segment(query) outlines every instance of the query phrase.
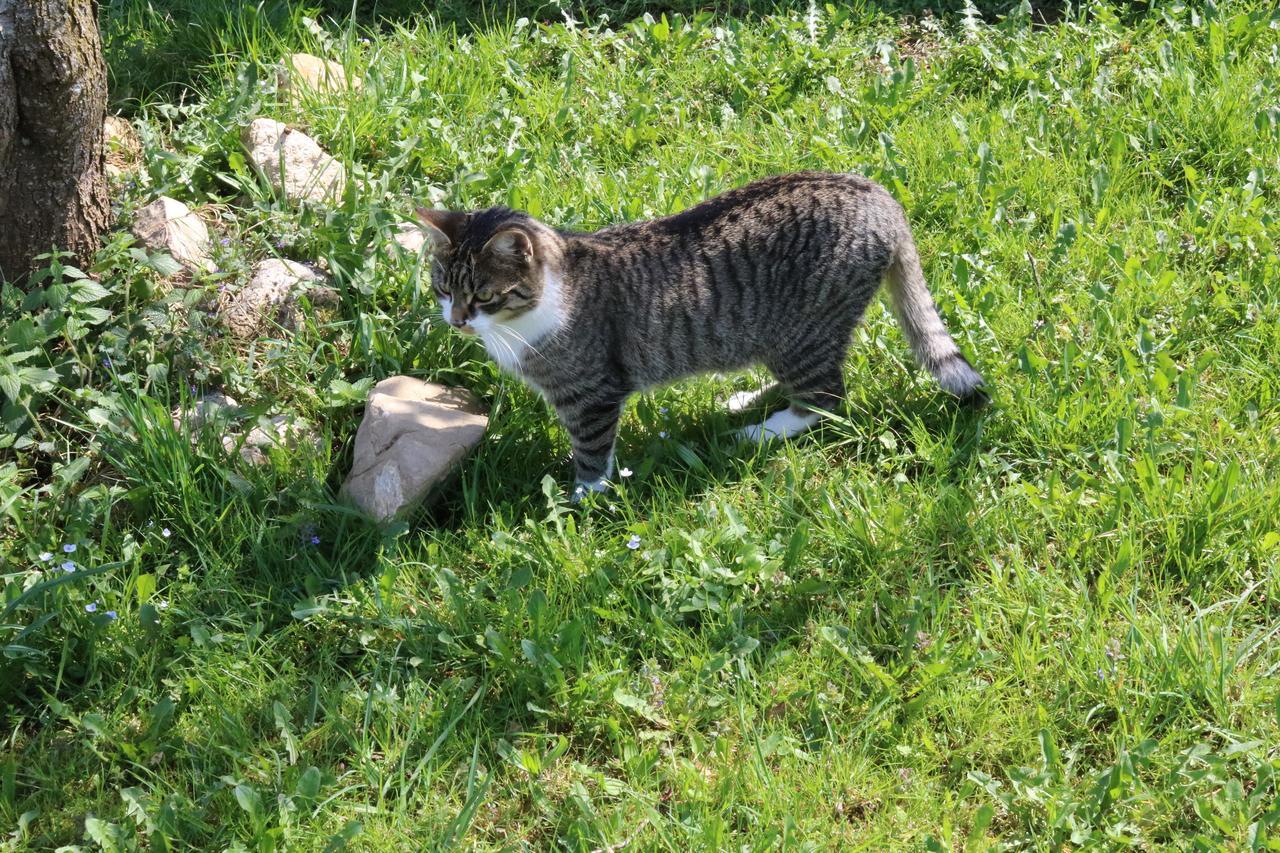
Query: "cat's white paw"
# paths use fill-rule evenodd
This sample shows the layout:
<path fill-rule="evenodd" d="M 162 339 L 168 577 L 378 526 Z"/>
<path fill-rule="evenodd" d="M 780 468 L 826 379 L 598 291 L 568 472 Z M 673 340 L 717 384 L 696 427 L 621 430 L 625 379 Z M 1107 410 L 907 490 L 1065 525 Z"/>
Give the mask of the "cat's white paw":
<path fill-rule="evenodd" d="M 736 392 L 730 396 L 726 402 L 727 410 L 731 413 L 739 413 L 753 406 L 764 397 L 769 394 L 777 388 L 777 384 L 773 383 L 754 390 Z"/>
<path fill-rule="evenodd" d="M 609 488 L 608 481 L 604 478 L 591 481 L 581 481 L 577 482 L 573 491 L 571 498 L 572 503 L 578 503 L 589 493 L 601 493 L 606 492 Z"/>
<path fill-rule="evenodd" d="M 736 436 L 737 440 L 763 444 L 778 438 L 788 438 L 801 434 L 817 424 L 821 417 L 819 413 L 811 411 L 797 412 L 789 408 L 770 415 L 762 424 L 752 424 L 737 431 Z"/>
<path fill-rule="evenodd" d="M 730 396 L 726 402 L 726 408 L 731 413 L 738 413 L 743 411 L 755 403 L 761 397 L 761 391 L 744 391 L 736 392 Z"/>

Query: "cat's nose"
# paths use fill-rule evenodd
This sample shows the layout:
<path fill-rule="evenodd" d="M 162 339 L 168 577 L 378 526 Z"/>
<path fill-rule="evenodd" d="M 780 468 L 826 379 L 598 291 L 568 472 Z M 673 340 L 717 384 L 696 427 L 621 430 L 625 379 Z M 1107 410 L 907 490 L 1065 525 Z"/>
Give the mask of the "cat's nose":
<path fill-rule="evenodd" d="M 451 326 L 465 334 L 474 334 L 475 330 L 469 326 L 471 317 L 473 312 L 469 310 L 464 306 L 456 304 L 450 305 L 450 310 L 447 315 L 447 319 Z"/>

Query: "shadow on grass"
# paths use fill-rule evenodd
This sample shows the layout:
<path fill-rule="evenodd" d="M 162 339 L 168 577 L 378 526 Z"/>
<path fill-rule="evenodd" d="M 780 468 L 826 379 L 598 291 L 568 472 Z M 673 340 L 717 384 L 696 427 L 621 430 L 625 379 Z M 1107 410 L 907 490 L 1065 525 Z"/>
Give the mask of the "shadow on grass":
<path fill-rule="evenodd" d="M 913 394 L 896 400 L 892 388 L 872 389 L 862 401 L 852 401 L 825 423 L 793 441 L 800 443 L 819 443 L 836 459 L 874 466 L 885 450 L 876 437 L 885 433 L 908 434 L 918 423 L 928 434 L 951 444 L 954 450 L 947 464 L 946 483 L 960 483 L 980 445 L 984 425 L 994 407 L 962 403 L 943 393 Z M 706 449 L 697 455 L 707 464 L 686 465 L 685 492 L 692 498 L 703 496 L 761 465 L 780 452 L 780 441 L 758 446 L 737 443 L 730 435 L 739 427 L 762 420 L 766 414 L 786 406 L 785 400 L 777 399 L 766 406 L 738 414 L 729 414 L 719 410 L 709 413 L 703 422 L 675 428 L 673 439 Z M 917 459 L 909 464 L 905 473 L 912 478 L 925 472 L 926 462 Z"/>

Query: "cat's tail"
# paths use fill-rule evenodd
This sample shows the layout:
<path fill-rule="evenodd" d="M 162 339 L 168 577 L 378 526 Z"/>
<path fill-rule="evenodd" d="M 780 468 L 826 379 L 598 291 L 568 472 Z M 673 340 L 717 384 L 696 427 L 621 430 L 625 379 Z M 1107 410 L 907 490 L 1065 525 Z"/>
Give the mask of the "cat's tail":
<path fill-rule="evenodd" d="M 985 402 L 984 380 L 965 358 L 949 333 L 927 288 L 916 247 L 908 228 L 896 248 L 886 276 L 893 309 L 918 362 L 935 376 L 945 390 L 966 401 Z"/>

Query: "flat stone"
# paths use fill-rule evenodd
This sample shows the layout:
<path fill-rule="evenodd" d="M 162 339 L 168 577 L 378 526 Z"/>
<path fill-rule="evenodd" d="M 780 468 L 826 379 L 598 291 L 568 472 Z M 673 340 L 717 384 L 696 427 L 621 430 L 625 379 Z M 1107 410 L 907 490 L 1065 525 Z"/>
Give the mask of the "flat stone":
<path fill-rule="evenodd" d="M 204 222 L 182 202 L 172 198 L 163 196 L 136 211 L 132 233 L 151 249 L 168 252 L 173 258 L 191 270 L 211 271 L 216 267 L 208 255 L 209 245 L 209 234 Z"/>
<path fill-rule="evenodd" d="M 415 255 L 421 252 L 426 240 L 426 236 L 422 229 L 414 223 L 404 222 L 397 225 L 397 231 L 392 240 L 407 252 Z"/>
<path fill-rule="evenodd" d="M 277 69 L 278 89 L 296 103 L 300 99 L 300 95 L 306 90 L 325 93 L 340 92 L 348 90 L 358 91 L 363 87 L 363 80 L 349 74 L 341 63 L 305 53 L 294 53 L 282 59 Z"/>
<path fill-rule="evenodd" d="M 241 289 L 219 293 L 218 311 L 224 323 L 235 337 L 248 340 L 258 335 L 268 319 L 273 319 L 287 329 L 295 330 L 299 327 L 301 318 L 299 300 L 304 295 L 315 305 L 333 306 L 339 302 L 337 291 L 327 285 L 327 277 L 309 266 L 289 260 L 272 258 L 261 261 L 254 268 L 251 281 Z"/>
<path fill-rule="evenodd" d="M 317 142 L 302 132 L 288 128 L 285 124 L 271 119 L 257 118 L 242 131 L 242 142 L 257 171 L 277 190 L 293 201 L 305 201 L 315 203 L 336 203 L 342 196 L 346 183 L 346 172 L 342 164 L 323 151 Z"/>
<path fill-rule="evenodd" d="M 343 492 L 360 508 L 378 521 L 386 521 L 421 501 L 436 485 L 443 482 L 482 438 L 488 422 L 487 415 L 470 392 L 400 376 L 385 379 L 372 389 L 356 436 L 352 469 L 343 486 Z"/>

